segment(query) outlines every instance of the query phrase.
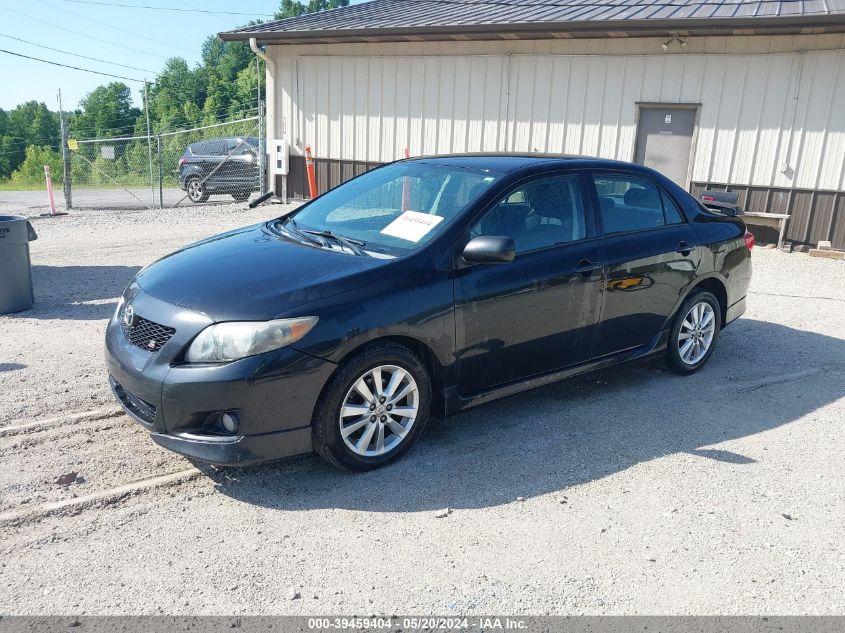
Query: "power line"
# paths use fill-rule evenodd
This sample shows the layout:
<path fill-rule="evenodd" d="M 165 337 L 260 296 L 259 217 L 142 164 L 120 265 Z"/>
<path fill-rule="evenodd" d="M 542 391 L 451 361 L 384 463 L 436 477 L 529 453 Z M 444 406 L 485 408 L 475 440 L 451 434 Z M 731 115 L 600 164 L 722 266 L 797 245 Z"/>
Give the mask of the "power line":
<path fill-rule="evenodd" d="M 90 73 L 130 81 L 141 83 L 145 83 L 144 80 L 136 79 L 97 71 L 65 64 L 26 55 L 3 49 L 0 49 L 0 52 L 27 59 L 62 67 Z"/>
<path fill-rule="evenodd" d="M 94 57 L 91 57 L 76 53 L 54 48 L 38 43 L 33 42 L 2 33 L 0 33 L 0 37 L 4 37 L 10 39 L 35 46 L 44 49 L 90 60 L 130 69 L 137 70 L 155 75 L 157 72 L 151 70 L 122 64 L 115 62 Z"/>
<path fill-rule="evenodd" d="M 231 29 L 231 22 L 215 14 L 210 15 L 210 16 L 221 22 L 225 24 Z M 195 10 L 199 8 L 194 5 L 184 1 L 185 0 L 178 0 L 180 4 Z"/>
<path fill-rule="evenodd" d="M 66 2 L 73 2 L 79 4 L 105 6 L 109 7 L 167 11 L 176 12 L 199 13 L 215 15 L 221 15 L 244 16 L 253 17 L 257 16 L 264 17 L 274 17 L 273 14 L 251 13 L 225 11 L 221 11 L 193 8 L 193 9 L 144 5 L 114 2 L 107 2 L 96 0 L 63 0 Z"/>
<path fill-rule="evenodd" d="M 51 23 L 43 19 L 34 17 L 18 10 L 3 6 L 0 6 L 0 9 L 11 12 L 50 27 L 69 32 L 88 39 L 120 48 L 162 59 L 167 59 L 167 57 L 141 49 L 133 48 L 119 43 L 113 42 L 99 38 L 62 26 Z"/>
<path fill-rule="evenodd" d="M 176 45 L 172 42 L 159 40 L 145 35 L 141 35 L 132 31 L 116 26 L 112 24 L 89 17 L 52 4 L 43 0 L 38 0 L 40 3 L 68 14 L 94 23 L 129 35 L 137 38 L 142 39 L 175 49 L 193 54 L 194 50 Z"/>

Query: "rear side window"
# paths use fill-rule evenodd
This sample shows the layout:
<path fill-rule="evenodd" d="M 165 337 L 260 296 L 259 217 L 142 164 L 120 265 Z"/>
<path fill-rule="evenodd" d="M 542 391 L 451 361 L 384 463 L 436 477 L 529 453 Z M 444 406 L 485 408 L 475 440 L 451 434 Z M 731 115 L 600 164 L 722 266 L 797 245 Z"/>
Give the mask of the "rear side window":
<path fill-rule="evenodd" d="M 245 139 L 229 139 L 227 142 L 226 153 L 233 156 L 251 154 L 255 152 L 255 148 Z"/>
<path fill-rule="evenodd" d="M 665 220 L 667 225 L 676 224 L 680 224 L 684 222 L 683 217 L 678 207 L 670 197 L 661 189 L 661 198 L 663 205 L 664 214 Z"/>
<path fill-rule="evenodd" d="M 218 141 L 210 141 L 208 144 L 207 151 L 209 155 L 223 155 L 227 153 L 227 142 L 223 140 Z"/>
<path fill-rule="evenodd" d="M 595 174 L 593 179 L 598 197 L 604 233 L 608 234 L 644 230 L 683 222 L 683 218 L 676 204 L 653 181 L 633 175 L 621 174 Z"/>

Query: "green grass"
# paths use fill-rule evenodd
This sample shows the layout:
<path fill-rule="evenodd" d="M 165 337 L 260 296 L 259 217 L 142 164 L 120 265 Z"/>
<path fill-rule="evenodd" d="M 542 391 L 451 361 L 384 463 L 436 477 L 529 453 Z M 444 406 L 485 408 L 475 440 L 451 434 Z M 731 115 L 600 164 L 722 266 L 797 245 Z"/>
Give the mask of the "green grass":
<path fill-rule="evenodd" d="M 0 191 L 35 191 L 42 190 L 46 192 L 46 184 L 42 183 L 36 184 L 24 184 L 8 182 L 0 182 Z M 54 192 L 57 188 L 61 189 L 61 183 L 58 184 L 54 183 Z"/>
<path fill-rule="evenodd" d="M 123 191 L 123 187 L 130 189 L 149 189 L 150 185 L 148 180 L 147 182 L 129 183 L 121 183 L 121 186 L 110 183 L 96 184 L 74 184 L 71 190 L 86 190 L 90 189 Z M 0 181 L 0 191 L 44 191 L 46 194 L 46 184 L 42 183 L 34 184 L 15 183 L 10 181 Z M 178 187 L 178 180 L 165 179 L 162 184 L 166 188 L 171 188 Z M 62 192 L 62 182 L 54 182 L 53 185 L 54 192 Z M 158 184 L 156 181 L 154 189 L 158 190 Z"/>

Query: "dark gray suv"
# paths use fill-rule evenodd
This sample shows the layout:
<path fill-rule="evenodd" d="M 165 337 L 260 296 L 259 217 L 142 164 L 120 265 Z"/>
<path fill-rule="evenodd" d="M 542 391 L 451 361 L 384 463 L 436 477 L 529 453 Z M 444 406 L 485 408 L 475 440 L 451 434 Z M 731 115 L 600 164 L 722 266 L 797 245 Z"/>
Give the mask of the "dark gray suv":
<path fill-rule="evenodd" d="M 200 141 L 189 145 L 179 161 L 179 176 L 180 188 L 185 191 L 193 203 L 205 203 L 211 194 L 228 194 L 238 201 L 246 201 L 251 193 L 259 190 L 260 182 L 258 153 L 259 141 L 257 137 L 233 137 Z"/>

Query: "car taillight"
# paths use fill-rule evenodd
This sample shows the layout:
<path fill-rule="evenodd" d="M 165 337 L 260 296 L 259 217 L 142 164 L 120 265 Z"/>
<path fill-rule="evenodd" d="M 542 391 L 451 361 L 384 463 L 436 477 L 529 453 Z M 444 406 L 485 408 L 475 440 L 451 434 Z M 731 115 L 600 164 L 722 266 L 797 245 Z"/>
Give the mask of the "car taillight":
<path fill-rule="evenodd" d="M 187 159 L 183 157 L 179 159 L 179 167 L 184 166 L 186 163 L 187 165 Z"/>
<path fill-rule="evenodd" d="M 746 246 L 750 251 L 754 247 L 755 243 L 755 239 L 753 234 L 746 230 L 744 237 Z"/>
<path fill-rule="evenodd" d="M 715 201 L 715 198 L 711 196 L 703 195 L 702 194 L 701 199 L 707 201 Z"/>

